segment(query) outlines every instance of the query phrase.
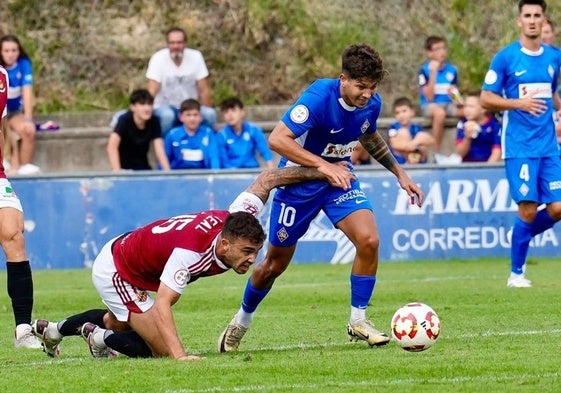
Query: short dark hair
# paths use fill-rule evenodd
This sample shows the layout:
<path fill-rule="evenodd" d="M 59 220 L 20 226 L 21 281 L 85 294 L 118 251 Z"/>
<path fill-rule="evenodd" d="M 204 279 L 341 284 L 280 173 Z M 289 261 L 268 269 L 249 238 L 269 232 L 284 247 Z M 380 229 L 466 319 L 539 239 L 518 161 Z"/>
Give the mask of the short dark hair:
<path fill-rule="evenodd" d="M 412 101 L 407 97 L 400 97 L 396 99 L 395 99 L 393 103 L 392 108 L 394 109 L 400 106 L 406 106 L 412 109 L 414 109 L 414 107 Z"/>
<path fill-rule="evenodd" d="M 130 104 L 153 104 L 154 102 L 154 98 L 149 92 L 147 89 L 144 89 L 140 88 L 142 89 L 137 89 L 132 92 L 129 99 Z"/>
<path fill-rule="evenodd" d="M 536 5 L 541 6 L 543 12 L 545 12 L 547 7 L 546 1 L 544 0 L 520 0 L 518 6 L 519 14 L 522 10 L 523 6 L 528 5 Z"/>
<path fill-rule="evenodd" d="M 363 78 L 368 78 L 377 83 L 381 81 L 387 72 L 384 68 L 382 60 L 378 52 L 370 46 L 366 44 L 353 44 L 346 48 L 342 55 L 342 73 L 349 77 L 351 79 L 357 80 Z"/>
<path fill-rule="evenodd" d="M 238 108 L 243 109 L 244 107 L 243 102 L 237 97 L 231 97 L 224 99 L 220 104 L 220 110 L 223 111 L 230 109 Z"/>
<path fill-rule="evenodd" d="M 236 239 L 241 238 L 249 240 L 252 244 L 260 244 L 264 243 L 266 236 L 262 226 L 257 218 L 248 212 L 241 211 L 232 213 L 226 219 L 222 232 L 222 237 L 229 239 Z"/>
<path fill-rule="evenodd" d="M 184 112 L 190 110 L 195 110 L 200 111 L 201 109 L 201 104 L 195 99 L 185 99 L 181 104 L 180 108 L 180 112 Z"/>
<path fill-rule="evenodd" d="M 172 27 L 166 31 L 166 41 L 170 33 L 177 32 L 179 32 L 183 34 L 184 41 L 188 40 L 187 39 L 187 35 L 185 30 L 179 27 Z"/>
<path fill-rule="evenodd" d="M 435 44 L 443 42 L 445 43 L 447 42 L 445 38 L 444 37 L 432 35 L 432 36 L 427 37 L 425 41 L 425 50 L 429 51 L 432 50 L 432 46 Z"/>

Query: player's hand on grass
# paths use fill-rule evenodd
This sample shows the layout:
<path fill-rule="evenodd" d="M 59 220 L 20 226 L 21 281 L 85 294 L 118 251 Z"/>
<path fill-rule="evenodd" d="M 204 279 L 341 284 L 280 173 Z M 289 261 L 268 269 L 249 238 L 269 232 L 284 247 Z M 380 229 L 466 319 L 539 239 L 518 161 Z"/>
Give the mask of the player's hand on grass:
<path fill-rule="evenodd" d="M 185 355 L 178 358 L 176 359 L 178 360 L 187 361 L 198 360 L 202 360 L 206 359 L 205 357 L 201 357 L 194 355 Z"/>

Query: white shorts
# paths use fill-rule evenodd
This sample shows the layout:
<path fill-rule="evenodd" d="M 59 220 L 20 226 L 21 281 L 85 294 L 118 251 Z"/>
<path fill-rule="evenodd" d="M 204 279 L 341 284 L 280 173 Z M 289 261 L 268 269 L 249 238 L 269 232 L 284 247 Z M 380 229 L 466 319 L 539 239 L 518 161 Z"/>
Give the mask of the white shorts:
<path fill-rule="evenodd" d="M 8 179 L 4 178 L 0 178 L 0 208 L 9 207 L 17 209 L 23 213 L 23 209 L 20 201 L 18 197 L 12 187 Z"/>
<path fill-rule="evenodd" d="M 92 268 L 92 279 L 93 283 L 101 297 L 103 302 L 119 321 L 128 322 L 130 313 L 143 313 L 149 310 L 154 304 L 154 300 L 148 291 L 138 288 L 127 282 L 117 273 L 111 249 L 114 242 L 120 236 L 111 240 L 105 244 L 95 259 Z"/>

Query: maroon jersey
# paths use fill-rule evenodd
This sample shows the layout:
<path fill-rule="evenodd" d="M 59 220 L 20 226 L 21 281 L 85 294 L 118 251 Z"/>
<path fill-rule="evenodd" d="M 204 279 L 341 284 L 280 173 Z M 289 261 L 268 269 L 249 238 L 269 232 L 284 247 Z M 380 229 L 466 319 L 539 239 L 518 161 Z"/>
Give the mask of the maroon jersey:
<path fill-rule="evenodd" d="M 222 210 L 210 210 L 196 214 L 184 215 L 156 221 L 122 236 L 114 241 L 112 252 L 117 271 L 122 278 L 133 285 L 146 290 L 157 291 L 161 281 L 176 292 L 181 294 L 186 285 L 201 277 L 210 276 L 223 273 L 231 268 L 217 259 L 215 252 L 216 240 L 230 212 Z"/>
<path fill-rule="evenodd" d="M 2 119 L 7 115 L 7 111 L 8 87 L 8 78 L 6 70 L 0 65 L 0 136 L 1 135 L 2 125 Z M 3 144 L 3 137 L 1 136 L 0 137 L 0 178 L 6 178 L 6 176 L 3 164 Z"/>

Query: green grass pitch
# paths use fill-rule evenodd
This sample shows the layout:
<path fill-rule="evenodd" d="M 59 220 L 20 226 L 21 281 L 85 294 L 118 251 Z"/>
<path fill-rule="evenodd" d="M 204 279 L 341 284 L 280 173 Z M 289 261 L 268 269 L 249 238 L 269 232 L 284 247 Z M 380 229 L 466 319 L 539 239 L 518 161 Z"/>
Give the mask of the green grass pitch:
<path fill-rule="evenodd" d="M 561 388 L 561 285 L 561 265 L 559 260 L 534 258 L 529 262 L 528 275 L 535 285 L 528 289 L 512 289 L 505 287 L 509 266 L 506 259 L 493 259 L 460 261 L 380 263 L 378 280 L 369 315 L 378 328 L 389 333 L 390 320 L 395 310 L 407 302 L 422 301 L 434 308 L 442 322 L 441 336 L 433 347 L 422 353 L 408 353 L 393 342 L 384 347 L 370 348 L 364 343 L 350 343 L 345 332 L 349 311 L 349 265 L 294 265 L 281 277 L 258 311 L 254 322 L 236 353 L 216 354 L 216 339 L 238 308 L 247 276 L 238 276 L 233 272 L 200 280 L 189 286 L 175 308 L 175 316 L 184 345 L 192 353 L 205 356 L 205 360 L 194 362 L 180 362 L 167 359 L 130 359 L 123 356 L 112 359 L 93 359 L 81 337 L 70 337 L 63 340 L 61 357 L 52 360 L 39 350 L 14 349 L 13 344 L 13 317 L 5 289 L 0 294 L 0 392 L 40 391 L 49 392 L 407 392 L 559 392 Z M 86 309 L 100 307 L 101 303 L 91 283 L 89 270 L 34 271 L 35 293 L 34 318 L 57 320 Z M 5 271 L 0 276 L 5 284 Z"/>

